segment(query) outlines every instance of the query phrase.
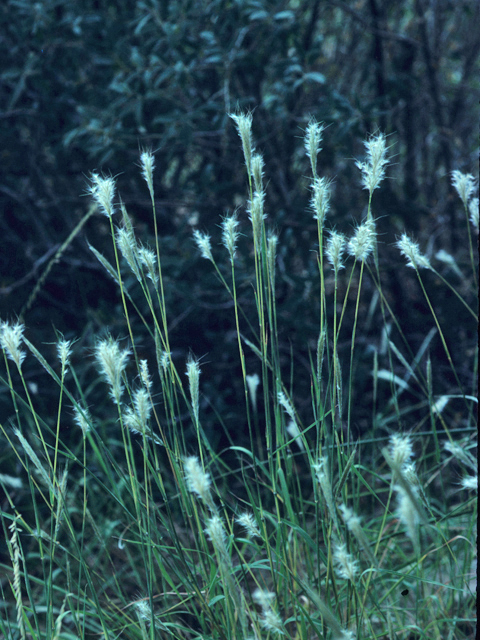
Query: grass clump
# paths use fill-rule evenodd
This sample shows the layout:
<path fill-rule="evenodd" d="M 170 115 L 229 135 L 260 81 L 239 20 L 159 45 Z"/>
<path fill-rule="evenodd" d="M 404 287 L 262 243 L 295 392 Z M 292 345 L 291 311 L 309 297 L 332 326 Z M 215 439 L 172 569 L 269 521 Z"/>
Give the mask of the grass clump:
<path fill-rule="evenodd" d="M 161 240 L 156 233 L 154 249 L 139 243 L 124 204 L 117 208 L 115 180 L 93 175 L 90 190 L 99 211 L 109 218 L 115 264 L 92 249 L 120 289 L 129 340 L 105 336 L 92 345 L 95 374 L 89 383 L 76 372 L 74 342 L 58 339 L 59 366 L 49 363 L 26 337 L 23 323 L 2 322 L 0 339 L 6 363 L 2 383 L 11 396 L 12 415 L 2 422 L 3 455 L 13 472 L 0 475 L 5 495 L 1 514 L 6 543 L 3 561 L 1 634 L 7 638 L 127 638 L 230 639 L 283 637 L 294 639 L 468 639 L 474 634 L 476 499 L 475 435 L 477 352 L 472 349 L 470 379 L 455 365 L 422 270 L 426 269 L 447 286 L 452 286 L 405 233 L 397 244 L 415 274 L 432 318 L 419 349 L 413 352 L 382 288 L 382 251 L 397 251 L 378 242 L 373 206 L 374 191 L 379 188 L 389 162 L 385 135 L 372 136 L 366 143 L 367 159 L 357 163 L 368 198 L 367 210 L 350 237 L 328 226 L 332 182 L 316 173 L 324 126 L 311 120 L 306 130 L 305 145 L 311 168 L 311 205 L 318 241 L 317 351 L 311 353 L 311 409 L 307 420 L 296 404 L 295 378 L 286 376 L 280 355 L 276 287 L 278 235 L 267 227 L 262 156 L 255 151 L 249 115 L 237 114 L 234 118 L 242 141 L 248 180 L 246 212 L 251 225 L 250 236 L 239 212 L 222 220 L 220 233 L 226 260 L 216 260 L 208 233 L 196 229 L 192 237 L 202 257 L 208 259 L 232 301 L 244 393 L 245 439 L 232 441 L 227 452 L 216 451 L 202 429 L 202 373 L 199 360 L 192 355 L 180 367 L 172 349 L 162 275 Z M 381 323 L 372 350 L 372 425 L 359 439 L 353 436 L 358 341 L 363 315 L 362 284 L 368 279 Z M 37 415 L 34 394 L 23 373 L 26 358 L 34 358 L 58 385 L 57 418 Z M 465 208 L 470 272 L 465 281 L 477 282 L 471 238 L 478 230 L 471 208 L 474 180 L 456 172 L 453 179 Z M 255 317 L 248 317 L 237 297 L 237 257 L 250 243 Z M 452 390 L 435 394 L 430 346 L 436 332 L 440 353 L 452 371 Z M 151 337 L 149 357 L 141 357 L 131 326 L 136 313 Z M 142 152 L 141 165 L 155 214 L 153 154 Z M 476 316 L 469 287 L 455 293 L 470 316 Z M 134 302 L 130 288 L 139 287 L 146 301 L 147 316 Z M 378 407 L 379 387 L 390 389 Z M 76 434 L 63 437 L 67 419 Z M 332 296 L 326 289 L 333 270 Z M 404 399 L 411 389 L 417 403 Z M 103 402 L 92 405 L 100 390 Z"/>

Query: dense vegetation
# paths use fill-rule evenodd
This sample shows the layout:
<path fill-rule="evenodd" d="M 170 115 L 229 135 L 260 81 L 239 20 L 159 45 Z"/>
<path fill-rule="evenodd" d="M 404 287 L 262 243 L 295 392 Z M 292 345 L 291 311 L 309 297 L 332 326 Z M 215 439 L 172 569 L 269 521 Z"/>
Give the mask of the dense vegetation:
<path fill-rule="evenodd" d="M 9 638 L 126 637 L 231 638 L 285 635 L 297 638 L 471 638 L 473 633 L 477 382 L 478 199 L 473 175 L 479 33 L 470 27 L 479 17 L 478 3 L 298 2 L 74 2 L 10 2 L 1 8 L 1 116 L 5 123 L 0 180 L 4 250 L 1 255 L 0 339 L 5 359 L 0 388 L 2 522 L 6 540 L 1 547 L 2 633 Z"/>

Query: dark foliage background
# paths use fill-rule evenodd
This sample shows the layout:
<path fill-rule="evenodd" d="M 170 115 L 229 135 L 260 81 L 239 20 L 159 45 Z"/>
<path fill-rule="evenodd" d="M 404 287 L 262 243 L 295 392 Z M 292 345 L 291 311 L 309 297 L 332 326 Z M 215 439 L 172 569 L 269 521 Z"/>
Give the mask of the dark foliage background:
<path fill-rule="evenodd" d="M 92 170 L 118 175 L 119 190 L 141 240 L 152 242 L 153 223 L 148 193 L 138 168 L 139 149 L 153 148 L 156 158 L 155 188 L 172 344 L 181 371 L 189 350 L 202 357 L 203 422 L 214 440 L 220 417 L 240 434 L 243 397 L 235 337 L 232 307 L 206 260 L 200 258 L 191 238 L 193 228 L 211 231 L 218 260 L 227 270 L 226 251 L 216 246 L 220 216 L 246 202 L 246 180 L 240 142 L 228 112 L 253 109 L 256 148 L 265 155 L 267 187 L 266 212 L 280 235 L 278 286 L 279 324 L 286 381 L 293 365 L 292 387 L 301 412 L 310 415 L 309 350 L 314 350 L 318 334 L 316 227 L 308 209 L 308 164 L 301 139 L 310 115 L 328 125 L 319 162 L 320 174 L 335 178 L 332 211 L 327 225 L 349 233 L 365 212 L 367 198 L 352 158 L 363 158 L 363 140 L 378 128 L 388 134 L 395 160 L 374 200 L 374 213 L 379 219 L 381 270 L 389 300 L 415 353 L 433 323 L 414 277 L 391 244 L 403 229 L 413 232 L 426 252 L 443 248 L 453 254 L 461 268 L 469 264 L 462 207 L 449 182 L 452 169 L 474 172 L 476 165 L 479 82 L 480 14 L 476 0 L 410 0 L 400 3 L 378 0 L 339 1 L 265 0 L 235 1 L 153 0 L 9 0 L 0 6 L 0 119 L 2 134 L 0 173 L 0 228 L 3 249 L 0 253 L 0 318 L 25 320 L 28 338 L 37 345 L 54 342 L 53 328 L 89 347 L 107 327 L 114 336 L 126 335 L 118 290 L 89 250 L 86 239 L 111 260 L 112 249 L 106 217 L 93 216 L 69 244 L 30 304 L 32 292 L 52 257 L 87 212 L 86 178 Z M 469 380 L 469 352 L 475 344 L 476 328 L 432 273 L 425 277 L 435 299 L 461 381 Z M 365 284 L 361 317 L 355 425 L 362 431 L 368 429 L 371 412 L 371 345 L 379 345 L 378 322 L 367 314 L 372 285 Z M 448 393 L 455 385 L 437 337 L 431 343 L 436 393 Z M 38 403 L 48 409 L 58 397 L 39 364 L 25 362 L 26 379 L 39 385 Z M 239 254 L 240 297 L 247 313 L 255 308 L 250 284 L 251 256 L 246 242 Z M 438 269 L 473 302 L 468 284 L 439 262 Z M 133 329 L 146 358 L 152 353 L 152 344 L 139 323 Z M 74 365 L 86 380 L 92 375 L 92 366 L 81 357 Z M 90 401 L 100 405 L 104 388 L 92 386 Z M 258 369 L 254 354 L 247 354 L 249 373 Z M 55 346 L 46 344 L 40 348 L 52 361 Z M 242 231 L 250 232 L 241 208 Z M 344 335 L 344 349 L 348 355 L 349 335 Z"/>

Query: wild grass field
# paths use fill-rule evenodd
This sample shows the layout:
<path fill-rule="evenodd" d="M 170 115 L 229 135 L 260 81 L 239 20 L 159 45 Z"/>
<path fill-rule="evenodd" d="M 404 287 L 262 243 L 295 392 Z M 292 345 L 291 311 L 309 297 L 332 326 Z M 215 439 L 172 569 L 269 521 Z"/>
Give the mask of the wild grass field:
<path fill-rule="evenodd" d="M 456 256 L 429 243 L 423 247 L 406 231 L 387 247 L 377 229 L 375 198 L 391 162 L 388 137 L 378 132 L 365 141 L 365 159 L 356 163 L 366 206 L 347 237 L 329 219 L 331 180 L 319 174 L 317 159 L 326 130 L 312 118 L 305 131 L 304 149 L 309 161 L 310 216 L 316 223 L 317 294 L 311 297 L 318 324 L 309 356 L 311 397 L 307 412 L 297 410 L 295 371 L 285 371 L 280 355 L 276 287 L 280 241 L 265 209 L 266 182 L 262 156 L 254 147 L 251 114 L 231 115 L 240 137 L 246 168 L 246 206 L 219 220 L 219 228 L 192 232 L 199 261 L 206 259 L 231 299 L 237 354 L 245 400 L 237 435 L 218 422 L 230 444 L 223 450 L 215 449 L 202 426 L 202 362 L 194 347 L 186 362 L 173 357 L 162 267 L 162 237 L 156 233 L 151 247 L 140 242 L 112 177 L 92 173 L 89 190 L 95 209 L 108 220 L 112 238 L 113 261 L 91 248 L 120 290 L 125 319 L 125 336 L 101 335 L 79 355 L 75 343 L 52 329 L 58 360 L 50 361 L 27 339 L 28 327 L 14 318 L 2 320 L 0 339 L 5 359 L 0 378 L 3 397 L 10 396 L 11 414 L 1 417 L 2 509 L 0 636 L 7 639 L 148 639 L 231 640 L 271 638 L 347 640 L 467 640 L 475 636 L 477 483 L 476 436 L 478 353 L 475 337 L 477 298 L 478 199 L 473 175 L 452 173 L 464 236 Z M 429 313 L 419 345 L 409 344 L 382 284 L 383 253 L 396 251 Z M 35 398 L 43 391 L 23 375 L 26 359 L 34 359 L 53 381 L 58 398 L 54 415 L 40 415 Z M 458 330 L 471 338 L 460 360 L 436 310 L 440 297 L 449 294 L 459 307 Z M 368 378 L 370 427 L 359 434 L 354 430 L 360 375 Z M 246 314 L 238 294 L 238 256 L 242 251 L 251 266 L 249 288 L 254 315 Z M 156 226 L 154 155 L 144 150 L 139 159 Z M 375 341 L 362 340 L 365 312 L 376 318 Z M 150 338 L 140 351 L 134 329 L 140 321 Z M 368 372 L 358 366 L 359 343 L 369 356 Z M 440 369 L 450 385 L 436 388 Z M 140 293 L 147 313 L 136 303 Z"/>

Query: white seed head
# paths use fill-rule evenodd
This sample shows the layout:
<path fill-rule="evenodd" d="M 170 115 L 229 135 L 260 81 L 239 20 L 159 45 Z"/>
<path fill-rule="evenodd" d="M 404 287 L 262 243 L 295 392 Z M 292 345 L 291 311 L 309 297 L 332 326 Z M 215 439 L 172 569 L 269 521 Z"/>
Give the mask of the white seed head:
<path fill-rule="evenodd" d="M 72 352 L 71 348 L 72 342 L 68 340 L 61 339 L 57 344 L 57 352 L 62 368 L 63 373 L 66 373 L 69 363 Z"/>
<path fill-rule="evenodd" d="M 16 324 L 11 325 L 7 322 L 2 322 L 0 325 L 0 344 L 2 348 L 6 353 L 7 357 L 15 362 L 16 366 L 20 371 L 22 363 L 26 356 L 25 352 L 20 349 L 23 337 L 23 333 L 25 328 L 23 324 L 17 322 Z"/>
<path fill-rule="evenodd" d="M 348 252 L 356 259 L 354 260 L 362 261 L 366 260 L 374 248 L 376 233 L 374 220 L 369 217 L 362 225 L 358 226 L 353 237 L 348 244 Z"/>
<path fill-rule="evenodd" d="M 230 114 L 230 116 L 235 123 L 237 127 L 238 132 L 241 139 L 245 161 L 249 175 L 252 175 L 252 155 L 254 150 L 252 140 L 252 122 L 253 120 L 251 112 L 244 114 Z"/>
<path fill-rule="evenodd" d="M 330 186 L 332 181 L 324 177 L 319 178 L 315 175 L 312 185 L 312 196 L 310 202 L 311 208 L 314 213 L 313 218 L 318 220 L 320 227 L 323 227 L 325 219 L 330 207 Z"/>
<path fill-rule="evenodd" d="M 249 218 L 252 224 L 253 234 L 255 246 L 258 253 L 261 251 L 261 243 L 263 223 L 267 216 L 264 213 L 264 205 L 265 193 L 255 191 L 252 200 L 249 204 L 248 210 Z"/>
<path fill-rule="evenodd" d="M 479 227 L 479 198 L 472 198 L 469 202 L 468 207 L 470 215 L 470 219 L 472 224 L 478 233 Z"/>
<path fill-rule="evenodd" d="M 354 559 L 352 555 L 347 552 L 346 544 L 342 543 L 334 544 L 334 552 L 333 556 L 336 566 L 337 574 L 341 577 L 354 582 L 358 571 L 358 562 Z"/>
<path fill-rule="evenodd" d="M 143 151 L 140 157 L 142 170 L 142 175 L 147 183 L 150 194 L 153 200 L 154 195 L 153 184 L 153 173 L 155 166 L 155 162 L 153 154 L 149 151 Z"/>
<path fill-rule="evenodd" d="M 142 388 L 134 392 L 133 397 L 133 408 L 128 406 L 124 413 L 124 421 L 127 427 L 134 433 L 148 434 L 147 429 L 148 423 L 153 407 L 151 401 L 149 392 L 146 389 Z"/>
<path fill-rule="evenodd" d="M 152 381 L 149 372 L 148 365 L 148 361 L 145 359 L 139 361 L 140 376 L 143 386 L 144 384 L 145 389 L 150 390 L 152 385 Z"/>
<path fill-rule="evenodd" d="M 231 262 L 233 263 L 234 258 L 236 251 L 236 247 L 239 235 L 237 228 L 239 224 L 236 214 L 226 217 L 222 222 L 222 240 L 224 245 L 227 249 L 229 253 Z"/>
<path fill-rule="evenodd" d="M 194 359 L 190 354 L 187 361 L 187 367 L 186 374 L 189 380 L 189 386 L 192 405 L 193 410 L 196 421 L 198 422 L 199 414 L 199 378 L 201 370 L 199 365 L 198 360 Z"/>
<path fill-rule="evenodd" d="M 279 635 L 285 635 L 285 631 L 284 629 L 282 620 L 279 614 L 271 608 L 263 609 L 263 614 L 261 619 L 261 623 L 264 628 L 269 632 Z"/>
<path fill-rule="evenodd" d="M 83 437 L 85 438 L 87 433 L 91 431 L 92 420 L 88 411 L 82 408 L 81 410 L 77 407 L 75 405 L 73 409 L 74 413 L 74 422 L 79 426 L 82 431 Z"/>
<path fill-rule="evenodd" d="M 332 230 L 328 239 L 325 251 L 328 260 L 332 265 L 335 273 L 337 276 L 340 269 L 344 268 L 342 261 L 343 253 L 346 241 L 345 236 L 341 233 Z"/>
<path fill-rule="evenodd" d="M 264 163 L 263 158 L 261 154 L 255 153 L 252 158 L 252 173 L 254 181 L 255 189 L 258 192 L 263 192 L 263 171 Z"/>
<path fill-rule="evenodd" d="M 474 476 L 465 476 L 462 480 L 461 485 L 463 489 L 468 490 L 478 491 L 478 476 L 476 475 Z"/>
<path fill-rule="evenodd" d="M 463 203 L 466 208 L 470 198 L 475 190 L 475 178 L 470 174 L 465 174 L 455 169 L 452 173 L 452 183 Z"/>
<path fill-rule="evenodd" d="M 360 530 L 361 532 L 361 521 L 360 517 L 355 514 L 353 510 L 346 506 L 347 505 L 342 504 L 339 508 L 342 514 L 343 519 L 348 529 L 356 536 Z"/>
<path fill-rule="evenodd" d="M 413 454 L 413 449 L 411 439 L 407 434 L 407 436 L 395 434 L 390 439 L 390 452 L 392 459 L 397 466 L 401 468 L 405 465 L 409 464 Z"/>
<path fill-rule="evenodd" d="M 116 243 L 121 253 L 139 282 L 141 282 L 141 274 L 139 266 L 139 257 L 137 243 L 132 227 L 128 228 L 117 228 L 116 235 Z"/>
<path fill-rule="evenodd" d="M 147 599 L 143 599 L 135 602 L 135 608 L 138 618 L 143 621 L 147 622 L 151 621 L 152 616 L 151 609 L 150 605 Z"/>
<path fill-rule="evenodd" d="M 196 494 L 209 507 L 212 503 L 211 490 L 210 492 L 211 483 L 209 474 L 203 470 L 199 460 L 196 456 L 186 457 L 184 464 L 185 479 L 187 487 L 190 492 Z"/>
<path fill-rule="evenodd" d="M 450 398 L 450 397 L 445 395 L 443 396 L 439 396 L 435 402 L 432 407 L 432 411 L 436 414 L 440 414 L 448 403 Z"/>
<path fill-rule="evenodd" d="M 258 588 L 252 593 L 252 599 L 257 603 L 264 609 L 271 608 L 271 604 L 275 597 L 275 593 L 262 589 Z"/>
<path fill-rule="evenodd" d="M 401 252 L 407 259 L 407 266 L 408 266 L 417 270 L 423 268 L 432 269 L 429 260 L 421 254 L 418 244 L 414 242 L 405 234 L 403 234 L 400 241 L 396 243 Z"/>
<path fill-rule="evenodd" d="M 111 388 L 111 396 L 118 405 L 123 389 L 122 375 L 127 365 L 128 358 L 131 352 L 127 349 L 121 350 L 118 343 L 110 337 L 108 339 L 100 341 L 95 348 L 95 357 L 101 373 Z"/>
<path fill-rule="evenodd" d="M 307 155 L 310 159 L 312 171 L 312 175 L 316 176 L 317 156 L 321 150 L 320 145 L 325 127 L 324 123 L 317 123 L 315 119 L 311 118 L 305 132 L 305 146 Z"/>
<path fill-rule="evenodd" d="M 210 235 L 201 232 L 197 230 L 194 230 L 193 235 L 197 246 L 200 250 L 202 257 L 211 261 L 214 262 L 211 250 L 211 240 Z"/>
<path fill-rule="evenodd" d="M 444 444 L 445 451 L 446 450 L 449 452 L 458 460 L 476 472 L 477 468 L 476 460 L 471 455 L 465 447 L 457 443 L 448 441 Z"/>
<path fill-rule="evenodd" d="M 421 490 L 421 486 L 420 481 L 418 477 L 414 463 L 409 463 L 402 469 L 405 479 L 412 488 L 416 490 Z"/>
<path fill-rule="evenodd" d="M 20 441 L 25 452 L 28 456 L 31 461 L 34 465 L 46 487 L 47 487 L 56 494 L 56 489 L 53 484 L 49 476 L 44 467 L 40 461 L 37 455 L 19 429 L 15 428 L 14 427 L 13 431 L 16 436 Z"/>
<path fill-rule="evenodd" d="M 417 551 L 418 543 L 418 527 L 420 520 L 418 512 L 408 493 L 401 487 L 397 486 L 396 488 L 398 493 L 398 516 L 401 522 L 404 524 L 407 534 L 413 542 Z"/>
<path fill-rule="evenodd" d="M 142 246 L 138 248 L 138 256 L 141 264 L 145 266 L 147 270 L 147 274 L 150 279 L 154 284 L 158 283 L 159 279 L 156 267 L 156 261 L 157 259 L 155 253 L 149 248 Z"/>
<path fill-rule="evenodd" d="M 219 554 L 222 560 L 228 558 L 227 541 L 225 529 L 221 518 L 219 515 L 215 514 L 207 520 L 205 532 L 212 543 L 215 549 Z"/>
<path fill-rule="evenodd" d="M 253 515 L 253 514 L 245 512 L 236 518 L 237 523 L 244 527 L 249 537 L 262 537 L 257 523 Z"/>
<path fill-rule="evenodd" d="M 277 395 L 278 400 L 279 404 L 283 407 L 292 420 L 295 421 L 295 412 L 293 406 L 290 401 L 287 397 L 284 392 L 280 391 Z"/>
<path fill-rule="evenodd" d="M 115 180 L 111 177 L 104 178 L 94 172 L 91 176 L 91 184 L 89 188 L 89 191 L 97 204 L 101 212 L 102 213 L 110 219 L 114 213 L 113 201 L 115 194 Z"/>
<path fill-rule="evenodd" d="M 356 165 L 362 172 L 362 181 L 365 189 L 369 190 L 370 196 L 379 185 L 385 174 L 385 166 L 389 161 L 386 157 L 386 138 L 384 134 L 377 135 L 364 142 L 367 152 L 368 162 L 357 162 Z"/>

